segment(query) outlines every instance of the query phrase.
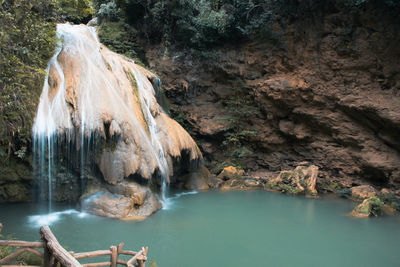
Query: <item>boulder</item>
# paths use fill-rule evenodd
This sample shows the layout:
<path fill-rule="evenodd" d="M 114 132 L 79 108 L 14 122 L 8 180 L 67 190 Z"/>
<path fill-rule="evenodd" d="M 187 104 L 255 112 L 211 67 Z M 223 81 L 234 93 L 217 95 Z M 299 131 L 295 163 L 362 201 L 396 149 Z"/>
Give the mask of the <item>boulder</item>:
<path fill-rule="evenodd" d="M 294 171 L 281 171 L 277 177 L 271 180 L 265 185 L 265 189 L 270 189 L 283 192 L 290 194 L 299 194 L 316 195 L 317 191 L 315 188 L 316 183 L 316 179 L 318 175 L 318 167 L 314 165 L 309 166 L 300 166 L 296 167 Z"/>
<path fill-rule="evenodd" d="M 230 179 L 225 181 L 220 184 L 219 189 L 223 191 L 237 190 L 242 191 L 251 190 L 262 189 L 264 184 L 264 180 L 250 177 L 238 177 L 240 178 L 236 178 Z"/>
<path fill-rule="evenodd" d="M 153 192 L 146 186 L 143 186 L 136 183 L 123 182 L 115 185 L 104 188 L 94 189 L 82 199 L 82 209 L 92 214 L 113 218 L 124 219 L 142 219 L 154 213 L 162 207 L 160 202 Z"/>
<path fill-rule="evenodd" d="M 351 213 L 352 216 L 359 218 L 364 218 L 374 216 L 379 216 L 383 215 L 383 211 L 384 203 L 380 198 L 376 196 L 373 196 L 368 198 L 364 199 L 362 203 L 355 207 Z"/>
<path fill-rule="evenodd" d="M 355 199 L 356 200 L 362 200 L 373 197 L 377 195 L 377 190 L 373 187 L 370 185 L 359 185 L 361 186 L 352 187 L 351 190 L 351 198 Z"/>
<path fill-rule="evenodd" d="M 183 182 L 184 180 L 183 188 L 189 190 L 198 190 L 203 191 L 207 190 L 211 187 L 215 186 L 215 183 L 211 177 L 211 175 L 209 171 L 205 166 L 201 165 L 197 168 L 197 170 L 186 175 L 182 177 Z M 214 175 L 214 179 L 215 181 L 215 177 Z"/>
<path fill-rule="evenodd" d="M 227 166 L 229 167 L 225 167 L 222 171 L 217 177 L 217 179 L 219 179 L 223 181 L 242 178 L 244 171 L 242 170 L 240 170 L 233 166 Z"/>

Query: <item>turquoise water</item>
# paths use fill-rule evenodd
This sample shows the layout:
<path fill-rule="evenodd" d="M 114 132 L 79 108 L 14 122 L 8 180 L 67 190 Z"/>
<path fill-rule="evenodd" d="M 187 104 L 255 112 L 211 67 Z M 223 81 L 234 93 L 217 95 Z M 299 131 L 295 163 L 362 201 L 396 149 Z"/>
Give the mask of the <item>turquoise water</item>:
<path fill-rule="evenodd" d="M 148 257 L 155 260 L 159 267 L 178 266 L 400 266 L 400 216 L 364 219 L 355 219 L 345 215 L 354 207 L 354 203 L 343 199 L 333 198 L 310 199 L 283 195 L 264 191 L 254 192 L 208 192 L 184 195 L 172 200 L 169 210 L 162 210 L 145 220 L 139 222 L 115 220 L 71 211 L 54 215 L 51 228 L 62 245 L 76 252 L 81 252 L 108 248 L 121 242 L 125 243 L 125 249 L 138 250 L 142 246 L 149 246 Z M 8 204 L 0 206 L 0 220 L 4 225 L 3 234 L 12 234 L 22 240 L 39 240 L 37 217 L 28 217 L 39 213 L 37 205 L 29 204 Z M 57 206 L 58 210 L 67 210 L 67 206 Z"/>

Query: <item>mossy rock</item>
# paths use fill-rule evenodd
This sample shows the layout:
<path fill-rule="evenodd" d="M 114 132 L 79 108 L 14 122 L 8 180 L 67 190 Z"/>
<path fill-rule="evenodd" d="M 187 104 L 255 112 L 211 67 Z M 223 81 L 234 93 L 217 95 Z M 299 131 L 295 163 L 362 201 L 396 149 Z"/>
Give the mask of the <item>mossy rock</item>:
<path fill-rule="evenodd" d="M 14 183 L 12 184 L 6 184 L 0 187 L 0 201 L 13 202 L 22 202 L 29 201 L 31 196 L 30 191 L 25 184 L 21 183 Z"/>
<path fill-rule="evenodd" d="M 17 182 L 23 180 L 31 180 L 32 176 L 32 172 L 31 168 L 27 166 L 28 165 L 21 161 L 19 162 L 17 159 L 11 158 L 10 159 L 7 163 L 3 164 L 0 165 L 1 170 L 0 177 L 0 184 L 4 183 Z"/>
<path fill-rule="evenodd" d="M 379 197 L 375 196 L 374 196 L 364 200 L 363 202 L 356 207 L 354 209 L 351 213 L 352 216 L 360 218 L 370 217 L 374 217 L 383 215 L 383 209 L 384 203 Z"/>
<path fill-rule="evenodd" d="M 227 166 L 229 167 L 225 167 L 222 171 L 217 177 L 219 179 L 224 181 L 236 179 L 241 179 L 244 173 L 244 171 L 236 168 L 237 167 L 231 166 Z"/>
<path fill-rule="evenodd" d="M 298 166 L 295 170 L 291 171 L 281 171 L 277 177 L 267 182 L 265 186 L 265 190 L 270 190 L 279 191 L 288 194 L 296 195 L 303 194 L 309 196 L 317 196 L 317 191 L 315 190 L 316 178 L 318 174 L 318 167 L 312 165 L 307 167 L 305 166 Z"/>
<path fill-rule="evenodd" d="M 395 210 L 400 211 L 400 200 L 396 195 L 392 193 L 387 193 L 389 194 L 379 194 L 379 198 L 389 207 Z"/>

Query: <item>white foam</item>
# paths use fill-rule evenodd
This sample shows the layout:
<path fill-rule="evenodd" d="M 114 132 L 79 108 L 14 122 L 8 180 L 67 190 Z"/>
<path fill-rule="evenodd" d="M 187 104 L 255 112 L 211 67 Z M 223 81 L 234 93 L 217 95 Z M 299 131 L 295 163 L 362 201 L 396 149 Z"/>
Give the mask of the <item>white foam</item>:
<path fill-rule="evenodd" d="M 163 210 L 167 210 L 171 209 L 175 200 L 183 196 L 187 195 L 191 195 L 198 194 L 198 191 L 190 191 L 188 192 L 184 192 L 176 194 L 174 195 L 176 196 L 166 198 L 160 202 L 162 202 L 162 208 Z"/>
<path fill-rule="evenodd" d="M 74 209 L 70 209 L 68 210 L 61 211 L 57 212 L 54 212 L 46 214 L 34 215 L 28 217 L 28 220 L 32 227 L 40 227 L 44 225 L 51 225 L 60 220 L 62 216 L 67 215 L 77 215 L 77 217 L 82 218 L 86 217 L 88 214 L 84 212 L 80 212 Z"/>

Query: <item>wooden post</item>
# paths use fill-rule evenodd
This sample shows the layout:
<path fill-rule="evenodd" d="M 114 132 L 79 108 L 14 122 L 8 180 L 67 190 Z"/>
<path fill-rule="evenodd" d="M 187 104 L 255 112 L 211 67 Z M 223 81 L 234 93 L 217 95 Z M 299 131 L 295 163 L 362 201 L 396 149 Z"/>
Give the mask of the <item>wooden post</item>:
<path fill-rule="evenodd" d="M 122 243 L 119 244 L 117 248 L 117 253 L 120 254 L 120 252 L 121 252 L 124 245 L 123 241 Z"/>
<path fill-rule="evenodd" d="M 115 267 L 117 266 L 117 262 L 118 256 L 117 248 L 116 246 L 112 246 L 110 247 L 111 255 L 110 257 L 111 267 Z"/>
<path fill-rule="evenodd" d="M 3 227 L 2 223 L 0 223 L 0 232 L 1 232 Z"/>
<path fill-rule="evenodd" d="M 148 247 L 145 247 L 147 248 L 142 247 L 141 252 L 140 252 L 142 256 L 141 258 L 137 260 L 138 264 L 138 267 L 145 267 L 147 258 Z"/>
<path fill-rule="evenodd" d="M 55 257 L 55 258 L 62 266 L 69 267 L 78 267 L 83 266 L 79 262 L 60 245 L 48 226 L 43 226 L 40 228 L 40 232 L 45 245 L 44 248 L 44 267 L 52 267 L 50 261 L 51 256 Z"/>
<path fill-rule="evenodd" d="M 46 239 L 43 237 L 42 237 L 44 245 L 43 262 L 43 266 L 46 267 L 51 267 L 50 261 L 51 255 L 51 254 L 48 248 Z"/>

